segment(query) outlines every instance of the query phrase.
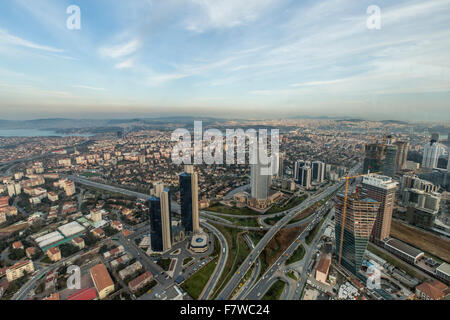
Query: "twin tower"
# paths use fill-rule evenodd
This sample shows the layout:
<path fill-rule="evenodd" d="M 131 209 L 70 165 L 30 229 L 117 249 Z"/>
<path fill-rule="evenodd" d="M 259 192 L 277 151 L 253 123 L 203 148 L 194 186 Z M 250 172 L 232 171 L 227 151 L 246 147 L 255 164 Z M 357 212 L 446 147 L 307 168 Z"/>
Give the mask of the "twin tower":
<path fill-rule="evenodd" d="M 164 252 L 171 249 L 173 240 L 172 231 L 172 225 L 171 204 L 170 193 L 169 189 L 164 187 L 163 183 L 159 182 L 154 184 L 152 191 L 152 195 L 148 201 L 148 205 L 150 209 L 151 247 L 153 252 Z M 185 165 L 185 172 L 179 175 L 181 207 L 181 224 L 186 234 L 200 233 L 198 203 L 198 177 L 194 170 L 192 165 Z"/>

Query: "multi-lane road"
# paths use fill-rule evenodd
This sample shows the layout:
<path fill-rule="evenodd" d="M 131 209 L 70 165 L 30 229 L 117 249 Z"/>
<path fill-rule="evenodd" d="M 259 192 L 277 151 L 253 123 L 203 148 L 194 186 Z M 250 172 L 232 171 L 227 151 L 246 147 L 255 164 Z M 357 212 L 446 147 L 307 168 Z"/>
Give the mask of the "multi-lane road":
<path fill-rule="evenodd" d="M 344 182 L 342 181 L 325 190 L 321 193 L 307 199 L 299 205 L 291 209 L 286 211 L 286 215 L 273 226 L 264 236 L 250 253 L 248 257 L 244 261 L 239 269 L 232 277 L 222 291 L 218 295 L 217 299 L 223 300 L 228 299 L 236 287 L 240 282 L 249 269 L 256 261 L 268 243 L 281 228 L 287 224 L 299 211 L 303 210 L 317 202 L 324 199 L 342 187 Z M 360 169 L 361 165 L 360 164 L 350 170 L 350 174 L 352 174 Z"/>

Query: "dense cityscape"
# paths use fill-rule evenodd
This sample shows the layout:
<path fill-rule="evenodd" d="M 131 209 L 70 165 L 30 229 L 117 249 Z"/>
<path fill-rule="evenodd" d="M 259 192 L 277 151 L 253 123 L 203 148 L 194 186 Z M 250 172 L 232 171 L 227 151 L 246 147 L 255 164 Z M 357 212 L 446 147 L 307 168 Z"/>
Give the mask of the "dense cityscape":
<path fill-rule="evenodd" d="M 129 127 L 84 137 L 3 137 L 1 141 L 2 153 L 0 196 L 2 299 L 61 300 L 111 299 L 116 300 L 204 300 L 208 299 L 271 300 L 392 300 L 445 299 L 449 297 L 450 241 L 448 138 L 441 132 L 432 133 L 414 124 L 349 120 L 299 120 L 286 122 L 270 121 L 242 121 L 239 126 L 244 129 L 260 126 L 280 128 L 280 151 L 271 156 L 271 175 L 260 175 L 261 164 L 234 164 L 190 165 L 174 164 L 171 157 L 174 146 L 170 131 Z M 70 288 L 71 266 L 80 267 L 79 288 Z M 223 128 L 233 124 L 223 121 Z"/>
<path fill-rule="evenodd" d="M 144 0 L 122 1 L 98 0 L 0 0 L 0 299 L 11 314 L 38 316 L 136 317 L 163 317 L 169 319 L 215 319 L 305 317 L 359 317 L 373 314 L 384 318 L 398 310 L 405 319 L 422 311 L 446 317 L 450 292 L 450 0 Z M 89 301 L 78 308 L 71 301 Z"/>

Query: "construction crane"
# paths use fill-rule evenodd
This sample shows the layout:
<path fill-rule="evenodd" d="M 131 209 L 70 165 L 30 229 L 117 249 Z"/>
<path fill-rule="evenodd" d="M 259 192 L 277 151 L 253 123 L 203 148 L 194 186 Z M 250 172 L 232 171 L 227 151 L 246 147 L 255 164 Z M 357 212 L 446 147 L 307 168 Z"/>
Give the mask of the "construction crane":
<path fill-rule="evenodd" d="M 351 176 L 347 175 L 347 176 L 340 179 L 341 180 L 346 180 L 345 184 L 345 188 L 344 201 L 342 215 L 341 230 L 340 239 L 339 254 L 339 258 L 338 262 L 340 266 L 341 264 L 342 256 L 343 244 L 344 228 L 345 224 L 346 214 L 348 195 L 349 182 L 351 179 L 355 179 L 363 176 L 367 176 L 373 174 L 378 174 L 376 173 L 372 173 L 368 172 L 370 173 Z"/>

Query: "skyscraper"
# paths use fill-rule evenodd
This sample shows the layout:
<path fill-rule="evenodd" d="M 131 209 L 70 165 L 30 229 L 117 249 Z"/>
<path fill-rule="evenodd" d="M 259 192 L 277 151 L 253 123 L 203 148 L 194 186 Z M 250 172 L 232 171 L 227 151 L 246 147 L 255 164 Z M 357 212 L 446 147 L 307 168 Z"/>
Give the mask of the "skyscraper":
<path fill-rule="evenodd" d="M 181 217 L 182 225 L 185 231 L 188 232 L 198 233 L 200 231 L 199 222 L 198 199 L 198 178 L 197 173 L 195 173 L 192 165 L 186 165 L 184 173 L 180 174 L 179 178 L 180 186 L 181 210 Z"/>
<path fill-rule="evenodd" d="M 382 170 L 383 174 L 390 177 L 395 177 L 396 167 L 397 153 L 398 149 L 396 145 L 386 145 L 386 156 L 383 164 L 383 168 Z"/>
<path fill-rule="evenodd" d="M 365 157 L 363 165 L 363 172 L 366 173 L 370 170 L 370 172 L 378 172 L 382 170 L 385 158 L 386 158 L 386 144 L 374 143 L 373 144 L 369 144 L 365 146 Z"/>
<path fill-rule="evenodd" d="M 443 148 L 440 144 L 435 141 L 437 140 L 431 140 L 430 142 L 425 144 L 423 147 L 423 152 L 422 167 L 429 168 L 437 168 L 438 160 L 443 151 Z"/>
<path fill-rule="evenodd" d="M 348 270 L 355 274 L 360 270 L 364 253 L 366 249 L 378 211 L 380 203 L 370 198 L 361 198 L 356 194 L 348 196 L 344 218 L 344 194 L 340 193 L 336 195 L 335 218 L 336 251 L 338 262 Z"/>
<path fill-rule="evenodd" d="M 152 250 L 158 252 L 170 250 L 172 246 L 172 232 L 171 227 L 172 223 L 171 216 L 171 206 L 169 189 L 165 188 L 162 183 L 156 183 L 154 190 L 154 196 L 150 197 L 149 201 L 151 237 L 151 246 Z"/>
<path fill-rule="evenodd" d="M 312 164 L 311 168 L 312 170 L 312 180 L 315 181 L 322 183 L 324 181 L 325 175 L 325 163 L 324 163 L 320 161 L 313 161 Z"/>
<path fill-rule="evenodd" d="M 363 178 L 361 191 L 361 195 L 375 200 L 381 203 L 371 235 L 371 241 L 377 243 L 381 243 L 381 241 L 390 236 L 391 222 L 395 199 L 395 193 L 398 187 L 398 183 L 394 181 L 390 177 L 376 174 L 372 174 Z"/>
<path fill-rule="evenodd" d="M 397 147 L 397 153 L 396 166 L 396 170 L 398 171 L 406 169 L 407 153 L 408 155 L 409 146 L 409 142 L 401 141 L 397 141 L 394 143 Z"/>
<path fill-rule="evenodd" d="M 277 174 L 278 178 L 283 178 L 284 176 L 284 167 L 285 153 L 281 153 L 279 154 L 278 163 L 278 169 Z"/>
<path fill-rule="evenodd" d="M 299 184 L 307 189 L 309 189 L 311 186 L 311 168 L 308 166 L 304 166 L 300 168 L 299 175 Z"/>
<path fill-rule="evenodd" d="M 267 200 L 269 192 L 269 188 L 271 175 L 268 169 L 270 169 L 270 163 L 266 165 L 260 163 L 256 164 L 251 164 L 251 197 L 257 200 Z"/>
<path fill-rule="evenodd" d="M 298 184 L 300 180 L 299 176 L 300 172 L 300 171 L 303 166 L 308 166 L 310 165 L 310 161 L 299 160 L 294 163 L 294 179 Z"/>

